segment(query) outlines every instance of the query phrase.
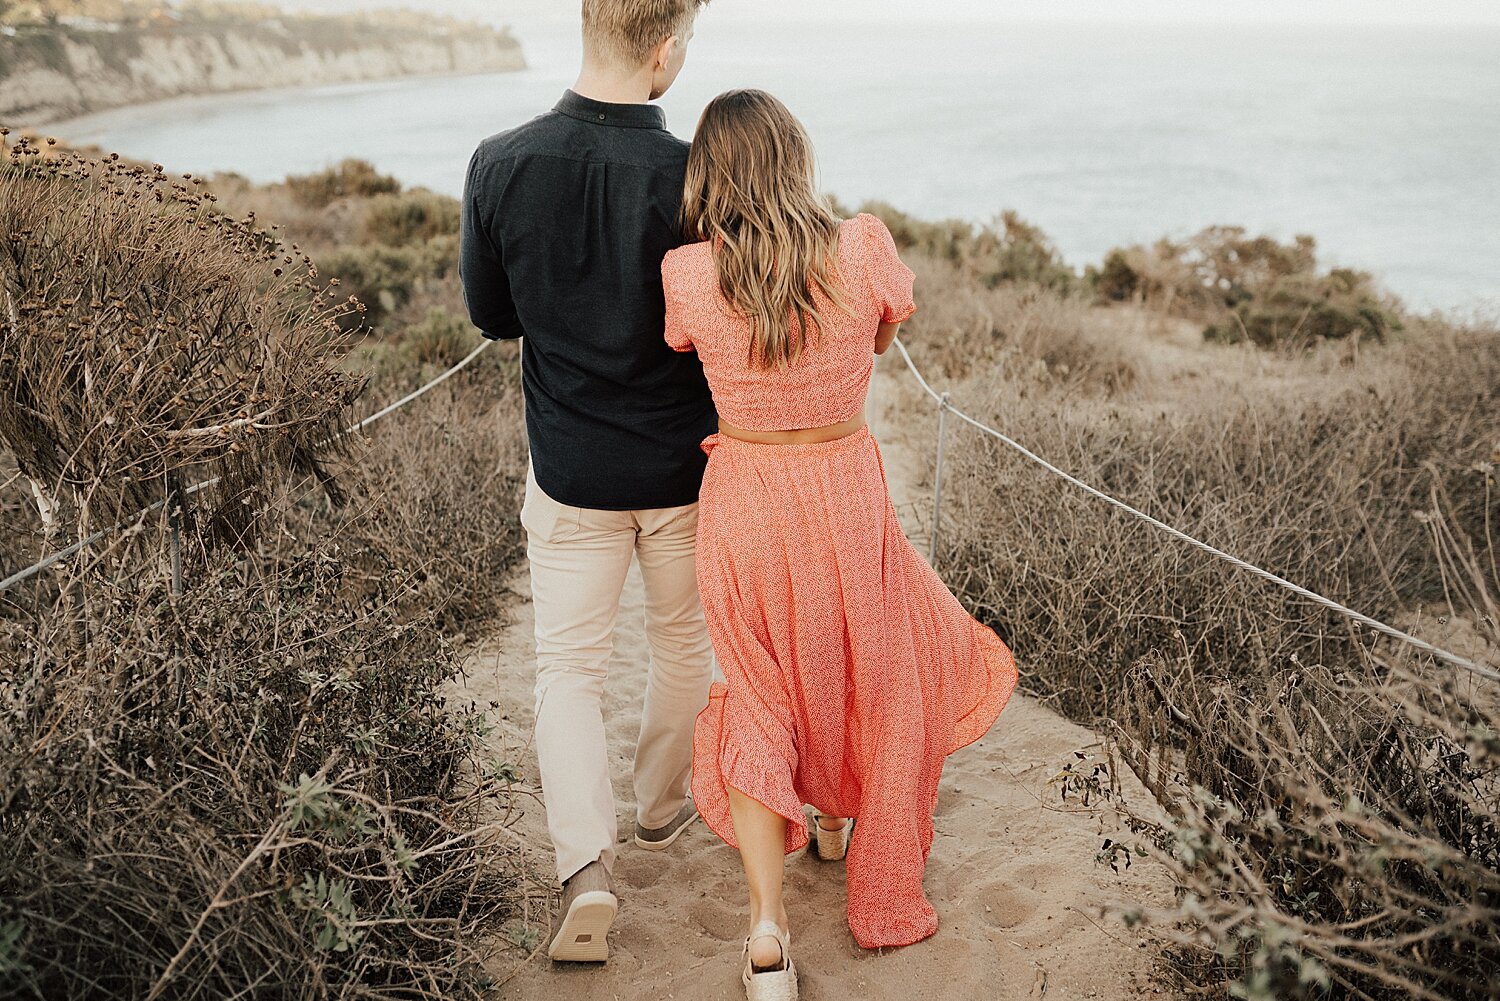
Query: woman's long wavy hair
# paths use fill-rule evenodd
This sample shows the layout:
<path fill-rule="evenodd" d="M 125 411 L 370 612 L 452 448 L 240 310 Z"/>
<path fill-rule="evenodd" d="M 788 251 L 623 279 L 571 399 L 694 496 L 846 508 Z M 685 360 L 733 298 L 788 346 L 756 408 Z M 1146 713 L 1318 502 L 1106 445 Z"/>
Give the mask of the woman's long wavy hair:
<path fill-rule="evenodd" d="M 749 321 L 751 363 L 770 368 L 789 365 L 818 334 L 828 305 L 847 311 L 840 289 L 836 258 L 839 220 L 816 190 L 815 162 L 810 139 L 800 123 L 779 100 L 759 89 L 729 90 L 709 103 L 698 124 L 687 165 L 682 215 L 683 229 L 687 240 L 711 242 L 721 295 Z"/>

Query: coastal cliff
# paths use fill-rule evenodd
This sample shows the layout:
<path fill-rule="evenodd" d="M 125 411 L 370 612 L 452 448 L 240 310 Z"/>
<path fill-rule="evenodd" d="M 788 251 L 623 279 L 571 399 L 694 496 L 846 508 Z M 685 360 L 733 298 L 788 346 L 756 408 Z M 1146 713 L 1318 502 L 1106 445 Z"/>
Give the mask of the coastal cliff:
<path fill-rule="evenodd" d="M 293 87 L 419 75 L 461 74 L 517 70 L 526 66 L 519 43 L 509 33 L 478 26 L 437 22 L 419 27 L 390 25 L 356 18 L 297 17 L 238 22 L 79 27 L 73 26 L 25 29 L 0 35 L 0 124 L 29 127 L 96 111 L 177 96 L 276 87 Z"/>

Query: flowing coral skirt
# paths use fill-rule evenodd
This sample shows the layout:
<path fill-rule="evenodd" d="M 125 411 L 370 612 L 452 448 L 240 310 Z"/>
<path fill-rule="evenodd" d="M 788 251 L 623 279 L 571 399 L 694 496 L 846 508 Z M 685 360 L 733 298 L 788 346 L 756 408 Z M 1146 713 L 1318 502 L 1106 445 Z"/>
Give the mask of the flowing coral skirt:
<path fill-rule="evenodd" d="M 802 807 L 807 802 L 824 814 L 857 818 L 846 862 L 849 926 L 865 948 L 907 945 L 935 933 L 938 919 L 921 886 L 934 831 L 932 816 L 945 757 L 986 734 L 1016 687 L 1017 672 L 1008 646 L 967 613 L 906 539 L 891 503 L 879 449 L 867 428 L 834 442 L 806 445 L 753 444 L 714 434 L 702 446 L 710 455 L 701 495 L 697 550 L 699 584 L 711 638 L 728 684 L 715 684 L 696 726 L 692 787 L 696 804 L 709 828 L 735 846 L 727 789 L 733 787 L 788 819 L 786 852 L 803 847 L 809 835 Z"/>

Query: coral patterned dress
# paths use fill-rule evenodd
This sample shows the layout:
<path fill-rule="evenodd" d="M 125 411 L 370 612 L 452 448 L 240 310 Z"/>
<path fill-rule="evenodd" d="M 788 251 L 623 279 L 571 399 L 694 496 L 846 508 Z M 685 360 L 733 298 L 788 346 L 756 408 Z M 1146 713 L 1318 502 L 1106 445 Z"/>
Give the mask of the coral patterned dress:
<path fill-rule="evenodd" d="M 973 620 L 908 542 L 896 518 L 877 444 L 867 428 L 839 440 L 817 444 L 754 444 L 715 434 L 702 443 L 709 457 L 700 500 L 697 552 L 699 585 L 710 634 L 727 682 L 715 684 L 696 726 L 692 789 L 705 823 L 729 844 L 736 845 L 726 789 L 732 786 L 788 819 L 787 853 L 809 842 L 804 802 L 829 815 L 857 818 L 847 856 L 848 920 L 857 941 L 866 948 L 911 944 L 936 932 L 937 915 L 921 889 L 941 772 L 946 756 L 986 734 L 1018 682 L 1011 652 L 993 632 Z M 913 313 L 913 274 L 901 263 L 889 232 L 877 218 L 864 213 L 840 226 L 837 263 L 851 315 L 821 301 L 826 328 L 791 366 L 768 370 L 749 364 L 749 326 L 721 296 L 709 244 L 688 245 L 670 253 L 663 264 L 667 341 L 676 350 L 699 352 L 720 415 L 737 428 L 770 431 L 827 426 L 853 418 L 865 403 L 878 323 L 903 321 Z"/>

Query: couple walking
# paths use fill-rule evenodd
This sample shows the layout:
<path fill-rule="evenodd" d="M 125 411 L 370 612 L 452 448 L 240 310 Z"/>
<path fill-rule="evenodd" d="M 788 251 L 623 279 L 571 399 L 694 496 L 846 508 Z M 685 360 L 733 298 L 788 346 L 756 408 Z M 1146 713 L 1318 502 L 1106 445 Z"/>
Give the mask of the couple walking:
<path fill-rule="evenodd" d="M 657 99 L 680 73 L 702 0 L 583 0 L 585 63 L 577 83 L 551 112 L 483 142 L 471 162 L 463 205 L 462 274 L 470 317 L 488 338 L 520 338 L 531 463 L 522 513 L 534 600 L 537 657 L 535 746 L 564 901 L 549 955 L 555 960 L 604 961 L 618 904 L 609 879 L 618 835 L 600 702 L 622 588 L 632 556 L 642 570 L 651 660 L 634 768 L 638 848 L 666 851 L 697 817 L 741 853 L 751 903 L 743 979 L 751 999 L 796 997 L 796 979 L 782 894 L 784 856 L 813 840 L 820 858 L 847 858 L 848 923 L 864 948 L 907 945 L 934 933 L 938 920 L 921 887 L 944 757 L 986 733 L 1017 683 L 1009 649 L 968 615 L 903 536 L 889 498 L 881 457 L 862 410 L 874 362 L 914 310 L 912 278 L 883 223 L 869 214 L 839 222 L 815 189 L 812 149 L 800 123 L 772 96 L 748 89 L 720 95 L 704 111 L 691 147 L 667 132 Z M 725 680 L 711 685 L 716 658 Z"/>

